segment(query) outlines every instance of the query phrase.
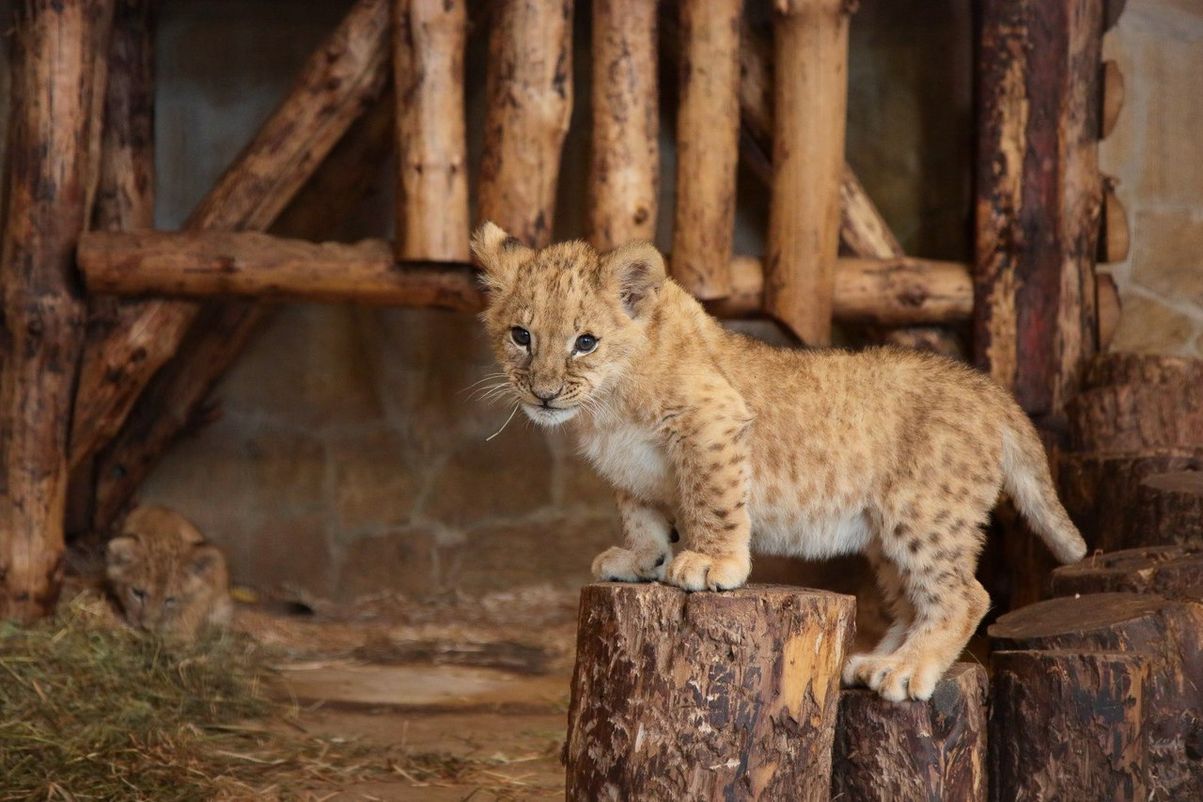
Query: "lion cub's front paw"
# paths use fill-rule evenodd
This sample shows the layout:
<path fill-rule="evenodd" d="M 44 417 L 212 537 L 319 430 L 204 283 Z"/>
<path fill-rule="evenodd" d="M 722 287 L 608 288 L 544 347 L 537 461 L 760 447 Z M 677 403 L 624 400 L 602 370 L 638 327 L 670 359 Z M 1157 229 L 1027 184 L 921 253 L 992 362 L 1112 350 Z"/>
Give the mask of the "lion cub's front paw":
<path fill-rule="evenodd" d="M 666 553 L 636 551 L 619 547 L 612 547 L 598 555 L 592 563 L 592 574 L 598 581 L 616 581 L 633 582 L 663 580 L 669 557 Z"/>
<path fill-rule="evenodd" d="M 886 655 L 858 654 L 850 658 L 844 668 L 843 679 L 846 686 L 865 685 L 890 702 L 900 702 L 909 699 L 926 701 L 930 698 L 940 677 L 938 666 L 895 654 Z"/>
<path fill-rule="evenodd" d="M 674 557 L 668 569 L 667 582 L 688 591 L 713 590 L 728 590 L 743 586 L 750 572 L 750 562 L 746 557 L 742 558 L 735 556 L 711 556 L 687 549 Z"/>

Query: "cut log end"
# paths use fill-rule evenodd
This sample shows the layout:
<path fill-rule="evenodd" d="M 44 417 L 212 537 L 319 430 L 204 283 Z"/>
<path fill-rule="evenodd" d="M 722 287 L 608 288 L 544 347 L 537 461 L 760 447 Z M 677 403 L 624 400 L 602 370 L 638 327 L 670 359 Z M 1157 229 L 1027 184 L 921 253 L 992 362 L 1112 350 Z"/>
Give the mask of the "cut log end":
<path fill-rule="evenodd" d="M 1052 573 L 1052 592 L 1059 596 L 1113 592 L 1150 593 L 1173 599 L 1203 601 L 1203 544 L 1159 546 L 1117 551 L 1092 556 L 1078 563 L 1058 568 Z"/>

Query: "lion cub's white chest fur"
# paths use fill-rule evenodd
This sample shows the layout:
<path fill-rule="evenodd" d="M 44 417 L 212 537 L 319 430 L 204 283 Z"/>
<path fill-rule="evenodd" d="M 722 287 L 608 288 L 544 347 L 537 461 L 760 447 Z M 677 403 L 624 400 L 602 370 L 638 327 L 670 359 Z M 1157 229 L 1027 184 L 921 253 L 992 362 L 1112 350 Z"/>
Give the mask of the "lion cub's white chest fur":
<path fill-rule="evenodd" d="M 618 421 L 601 425 L 582 427 L 578 434 L 581 452 L 604 478 L 613 485 L 649 502 L 670 503 L 674 500 L 674 481 L 671 465 L 663 448 L 655 434 L 645 426 L 629 421 Z"/>

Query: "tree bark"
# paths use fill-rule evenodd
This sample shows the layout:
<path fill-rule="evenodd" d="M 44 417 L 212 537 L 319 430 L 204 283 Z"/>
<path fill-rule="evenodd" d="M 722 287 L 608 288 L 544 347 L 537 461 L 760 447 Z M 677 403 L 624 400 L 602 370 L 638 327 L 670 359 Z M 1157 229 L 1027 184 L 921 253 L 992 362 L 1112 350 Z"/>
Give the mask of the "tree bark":
<path fill-rule="evenodd" d="M 1090 802 L 1148 800 L 1145 716 L 1147 661 L 1139 655 L 1106 652 L 1036 651 L 1002 651 L 992 654 L 994 673 L 990 725 L 990 772 L 993 802 Z"/>
<path fill-rule="evenodd" d="M 949 670 L 928 702 L 889 703 L 868 689 L 847 689 L 842 692 L 834 747 L 832 799 L 862 802 L 916 800 L 931 802 L 985 802 L 987 793 L 986 760 L 986 710 L 987 680 L 985 670 L 977 664 L 957 663 Z"/>
<path fill-rule="evenodd" d="M 984 5 L 980 48 L 976 223 L 975 351 L 978 364 L 1014 394 L 1027 412 L 1057 425 L 1086 365 L 1097 350 L 1094 265 L 1102 192 L 1098 164 L 1100 58 L 1103 0 L 987 0 Z"/>
<path fill-rule="evenodd" d="M 1135 384 L 1101 387 L 1083 391 L 1074 398 L 1069 407 L 1071 440 L 1079 450 L 1086 451 L 1135 452 L 1159 448 L 1203 448 L 1203 383 L 1196 385 L 1172 384 Z"/>
<path fill-rule="evenodd" d="M 543 247 L 551 242 L 561 153 L 572 110 L 572 0 L 533 3 L 522 0 L 503 0 L 495 4 L 490 38 L 484 143 L 478 178 L 479 210 L 481 220 L 491 220 L 531 247 Z"/>
<path fill-rule="evenodd" d="M 359 0 L 343 23 L 314 54 L 286 99 L 188 219 L 188 229 L 265 229 L 274 221 L 357 117 L 380 92 L 387 78 L 386 45 L 389 0 Z M 116 434 L 138 397 L 157 370 L 175 353 L 200 307 L 191 302 L 159 300 L 145 303 L 135 320 L 119 327 L 96 346 L 87 372 L 80 375 L 79 397 L 89 403 L 77 411 L 72 446 L 72 464 L 77 464 Z"/>
<path fill-rule="evenodd" d="M 677 163 L 671 275 L 699 299 L 720 298 L 730 294 L 732 287 L 730 264 L 734 231 L 739 124 L 739 44 L 743 0 L 684 0 L 680 4 L 680 33 L 683 44 L 680 60 L 680 99 L 677 122 Z"/>
<path fill-rule="evenodd" d="M 469 217 L 464 96 L 464 54 L 467 21 L 464 0 L 393 0 L 393 64 L 396 92 L 397 192 L 396 257 L 401 260 L 468 262 Z"/>
<path fill-rule="evenodd" d="M 1052 574 L 1052 592 L 1058 596 L 1084 595 L 1093 593 L 1124 592 L 1156 594 L 1171 599 L 1203 602 L 1203 545 L 1186 545 L 1156 546 L 1110 552 L 1092 556 L 1078 563 L 1058 568 Z"/>
<path fill-rule="evenodd" d="M 1141 482 L 1148 476 L 1186 470 L 1196 471 L 1203 470 L 1203 449 L 1167 450 L 1163 449 L 1128 455 L 1088 454 L 1062 454 L 1058 473 L 1060 496 L 1068 512 L 1092 548 L 1109 551 L 1144 545 L 1152 545 L 1139 530 L 1134 530 L 1132 512 L 1139 494 Z"/>
<path fill-rule="evenodd" d="M 730 592 L 689 594 L 661 584 L 590 584 L 582 591 L 566 755 L 568 800 L 631 799 L 661 800 L 750 799 L 828 800 L 830 794 L 832 745 L 839 697 L 839 674 L 854 627 L 854 598 L 825 592 L 773 586 L 751 586 Z"/>
<path fill-rule="evenodd" d="M 61 581 L 66 493 L 69 471 L 67 452 L 72 400 L 84 335 L 85 305 L 79 294 L 73 264 L 76 241 L 88 222 L 97 169 L 104 79 L 113 6 L 109 0 L 79 0 L 70 3 L 28 0 L 15 6 L 3 240 L 0 249 L 0 284 L 3 296 L 3 337 L 0 341 L 0 552 L 0 619 L 30 621 L 53 611 Z"/>
<path fill-rule="evenodd" d="M 384 240 L 369 240 L 353 245 L 336 245 L 284 239 L 251 232 L 138 232 L 87 234 L 80 243 L 78 261 L 91 291 L 126 295 L 160 294 L 203 298 L 221 295 L 409 306 L 433 305 L 464 310 L 479 310 L 482 297 L 466 264 L 395 263 Z M 834 312 L 839 320 L 882 323 L 953 322 L 968 320 L 971 307 L 971 282 L 965 265 L 908 258 L 884 261 L 848 258 L 837 261 Z M 759 312 L 763 280 L 759 260 L 737 257 L 732 264 L 736 290 L 730 298 L 710 304 L 711 311 L 731 317 Z"/>
<path fill-rule="evenodd" d="M 1130 545 L 1147 545 L 1203 543 L 1203 471 L 1197 469 L 1147 475 L 1141 482 L 1136 492 L 1136 501 L 1128 531 Z"/>
<path fill-rule="evenodd" d="M 1148 740 L 1149 798 L 1155 800 L 1203 798 L 1203 766 L 1197 758 L 1198 744 L 1202 742 L 1203 678 L 1203 604 L 1169 601 L 1158 596 L 1121 593 L 1105 593 L 1052 599 L 1003 615 L 988 631 L 998 650 L 1063 650 L 1075 652 L 1117 652 L 1145 658 L 1149 671 L 1142 723 Z"/>
<path fill-rule="evenodd" d="M 654 239 L 657 219 L 660 162 L 659 151 L 659 110 L 656 3 L 652 0 L 594 0 L 592 22 L 592 135 L 588 203 L 588 239 L 598 250 L 608 250 L 633 241 Z"/>
<path fill-rule="evenodd" d="M 1083 382 L 1083 390 L 1118 385 L 1141 384 L 1163 384 L 1203 388 L 1203 360 L 1162 355 L 1127 353 L 1107 353 L 1099 356 L 1090 365 Z"/>
<path fill-rule="evenodd" d="M 775 6 L 775 64 L 773 130 L 773 176 L 765 275 L 765 309 L 809 345 L 826 345 L 830 342 L 836 262 L 839 244 L 840 216 L 840 189 L 843 177 L 847 90 L 848 14 L 850 7 L 842 0 L 778 0 Z"/>

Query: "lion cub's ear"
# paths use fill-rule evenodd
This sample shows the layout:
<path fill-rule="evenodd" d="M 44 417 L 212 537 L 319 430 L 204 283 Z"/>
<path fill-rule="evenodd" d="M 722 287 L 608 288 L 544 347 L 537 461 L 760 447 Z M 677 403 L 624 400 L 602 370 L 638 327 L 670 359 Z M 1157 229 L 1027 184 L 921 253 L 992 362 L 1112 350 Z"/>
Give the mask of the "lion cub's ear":
<path fill-rule="evenodd" d="M 651 304 L 666 278 L 666 269 L 662 255 L 651 243 L 641 242 L 622 246 L 602 256 L 602 269 L 612 287 L 616 288 L 624 306 L 632 318 L 639 318 L 650 309 Z"/>
<path fill-rule="evenodd" d="M 474 233 L 471 239 L 471 249 L 483 270 L 483 278 L 487 287 L 494 290 L 503 289 L 521 264 L 529 259 L 535 253 L 515 237 L 511 236 L 500 227 L 490 221 L 485 221 Z"/>

